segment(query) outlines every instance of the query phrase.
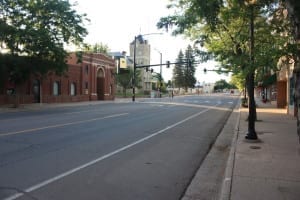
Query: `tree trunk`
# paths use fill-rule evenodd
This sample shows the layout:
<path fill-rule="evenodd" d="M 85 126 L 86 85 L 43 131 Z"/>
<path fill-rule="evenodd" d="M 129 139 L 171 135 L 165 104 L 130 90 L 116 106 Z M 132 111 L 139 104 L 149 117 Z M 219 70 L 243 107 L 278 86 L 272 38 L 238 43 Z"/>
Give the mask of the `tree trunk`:
<path fill-rule="evenodd" d="M 256 108 L 254 96 L 254 9 L 253 5 L 251 5 L 251 9 L 250 26 L 250 68 L 248 74 L 248 103 L 249 112 L 248 121 L 248 131 L 246 136 L 244 137 L 247 139 L 251 140 L 255 140 L 257 139 L 257 135 L 255 129 L 256 112 Z"/>
<path fill-rule="evenodd" d="M 249 73 L 248 92 L 248 107 L 249 111 L 248 120 L 248 131 L 246 137 L 246 139 L 250 139 L 254 140 L 257 139 L 257 135 L 255 130 L 256 112 L 256 108 L 254 96 L 254 73 Z"/>
<path fill-rule="evenodd" d="M 288 14 L 290 18 L 291 25 L 293 29 L 294 37 L 296 44 L 300 44 L 300 17 L 299 12 L 300 14 L 300 9 L 298 1 L 294 0 L 286 0 L 285 2 L 287 10 L 288 10 Z M 299 143 L 300 141 L 300 118 L 299 114 L 300 92 L 300 49 L 298 49 L 298 50 L 295 61 L 294 75 L 296 84 L 294 90 L 295 88 L 294 106 L 296 110 L 297 116 L 297 131 L 299 135 Z"/>

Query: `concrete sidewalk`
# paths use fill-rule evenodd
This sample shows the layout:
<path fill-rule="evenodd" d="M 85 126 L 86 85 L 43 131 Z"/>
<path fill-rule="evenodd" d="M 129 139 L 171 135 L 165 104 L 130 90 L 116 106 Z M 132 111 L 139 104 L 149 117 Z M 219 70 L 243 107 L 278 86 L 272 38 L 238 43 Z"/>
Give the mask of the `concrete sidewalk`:
<path fill-rule="evenodd" d="M 235 108 L 217 139 L 192 180 L 181 200 L 206 200 L 210 199 L 229 200 L 300 200 L 300 145 L 298 136 L 296 130 L 296 119 L 292 116 L 286 114 L 286 109 L 278 109 L 273 105 L 269 103 L 264 104 L 257 98 L 257 114 L 258 120 L 255 124 L 257 133 L 259 138 L 258 142 L 251 142 L 244 139 L 248 129 L 248 121 L 246 121 L 248 114 L 248 108 L 239 108 L 239 105 Z"/>
<path fill-rule="evenodd" d="M 227 166 L 222 192 L 221 199 L 242 200 L 270 200 L 300 200 L 300 148 L 299 139 L 296 130 L 296 119 L 292 116 L 285 114 L 286 110 L 275 108 L 267 104 L 263 104 L 258 101 L 257 114 L 258 120 L 256 123 L 256 131 L 259 138 L 259 142 L 249 142 L 244 139 L 248 128 L 248 123 L 246 119 L 248 115 L 248 109 L 241 108 L 237 134 L 232 144 L 232 149 Z"/>

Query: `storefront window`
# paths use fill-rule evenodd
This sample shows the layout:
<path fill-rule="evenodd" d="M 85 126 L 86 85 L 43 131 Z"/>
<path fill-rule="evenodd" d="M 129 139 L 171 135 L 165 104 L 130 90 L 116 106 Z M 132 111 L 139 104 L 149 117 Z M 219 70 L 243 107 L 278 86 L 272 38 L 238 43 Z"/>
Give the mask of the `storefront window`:
<path fill-rule="evenodd" d="M 75 83 L 71 83 L 70 88 L 70 94 L 71 96 L 75 96 L 76 94 L 76 84 Z"/>
<path fill-rule="evenodd" d="M 60 95 L 60 83 L 57 81 L 56 80 L 53 84 L 53 95 L 56 96 Z"/>

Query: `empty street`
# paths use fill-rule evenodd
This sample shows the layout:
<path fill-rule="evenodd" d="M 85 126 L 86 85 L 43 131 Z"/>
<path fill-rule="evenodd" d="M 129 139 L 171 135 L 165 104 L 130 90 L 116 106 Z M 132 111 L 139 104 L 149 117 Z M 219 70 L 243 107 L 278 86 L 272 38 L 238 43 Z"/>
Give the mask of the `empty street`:
<path fill-rule="evenodd" d="M 0 199 L 39 199 L 43 200 L 52 199 L 98 199 L 110 200 L 155 199 L 173 200 L 181 197 L 222 128 L 239 97 L 228 95 L 208 95 L 155 99 L 139 99 L 135 102 L 125 101 L 90 103 L 55 107 L 40 106 L 24 109 L 6 111 L 0 112 Z"/>

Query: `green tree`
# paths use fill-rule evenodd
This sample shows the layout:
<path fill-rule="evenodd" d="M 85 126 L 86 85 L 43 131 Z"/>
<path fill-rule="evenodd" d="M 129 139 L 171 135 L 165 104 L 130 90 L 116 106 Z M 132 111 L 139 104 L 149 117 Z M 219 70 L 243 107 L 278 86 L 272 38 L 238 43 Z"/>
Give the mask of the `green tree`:
<path fill-rule="evenodd" d="M 189 45 L 186 50 L 185 53 L 185 59 L 186 63 L 183 65 L 185 65 L 183 74 L 184 76 L 184 87 L 186 92 L 188 88 L 194 88 L 195 85 L 197 80 L 196 81 L 195 74 L 196 68 L 195 63 L 196 59 L 195 61 L 194 51 L 190 45 Z"/>
<path fill-rule="evenodd" d="M 117 84 L 122 87 L 123 98 L 127 96 L 126 91 L 127 93 L 127 89 L 132 88 L 132 82 L 133 72 L 133 68 L 129 67 L 128 66 L 126 72 L 120 73 L 116 75 Z M 140 70 L 136 70 L 136 74 L 135 79 L 136 79 L 136 83 L 140 83 L 141 81 Z M 140 85 L 136 85 L 136 87 L 140 88 L 141 87 Z"/>
<path fill-rule="evenodd" d="M 239 73 L 233 75 L 232 74 L 231 79 L 229 83 L 232 85 L 235 85 L 239 90 L 243 90 L 245 87 L 245 80 L 242 74 L 241 73 L 237 74 Z"/>
<path fill-rule="evenodd" d="M 134 69 L 130 68 L 128 69 L 128 73 L 121 73 L 117 74 L 116 78 L 117 82 L 118 85 L 122 87 L 123 98 L 124 97 L 128 96 L 127 95 L 126 93 L 127 89 L 131 88 L 132 86 L 132 79 L 131 79 L 133 75 L 133 70 Z"/>
<path fill-rule="evenodd" d="M 160 88 L 161 90 L 165 90 L 165 83 L 163 77 L 160 73 L 153 72 L 152 75 L 152 79 L 156 80 L 157 84 L 157 88 L 155 88 L 155 86 L 151 88 L 156 89 Z"/>
<path fill-rule="evenodd" d="M 84 49 L 84 51 L 96 53 L 101 53 L 107 55 L 109 51 L 109 49 L 108 45 L 101 43 L 96 43 L 92 45 L 86 45 Z"/>
<path fill-rule="evenodd" d="M 236 86 L 229 83 L 225 80 L 223 79 L 220 80 L 215 82 L 214 90 L 216 91 L 219 90 L 230 89 L 234 89 L 238 88 Z"/>
<path fill-rule="evenodd" d="M 184 61 L 185 63 L 184 55 L 181 49 L 176 60 L 176 63 L 173 69 L 173 78 L 175 86 L 176 87 L 180 88 L 185 87 L 185 83 L 184 70 L 185 66 Z"/>
<path fill-rule="evenodd" d="M 251 1 L 231 0 L 226 1 L 212 0 L 202 0 L 204 1 L 190 0 L 185 1 L 177 0 L 173 0 L 170 8 L 175 9 L 175 15 L 161 18 L 157 25 L 160 28 L 168 28 L 173 25 L 173 34 L 184 34 L 193 39 L 201 40 L 205 43 L 205 47 L 212 53 L 215 59 L 221 63 L 221 67 L 231 71 L 235 74 L 240 73 L 246 81 L 248 87 L 249 105 L 249 111 L 248 132 L 255 133 L 255 121 L 254 82 L 255 72 L 261 73 L 260 67 L 266 65 L 271 68 L 274 67 L 280 55 L 285 55 L 282 49 L 284 40 L 279 38 L 284 32 L 276 31 L 270 20 L 272 15 L 274 16 L 278 7 L 277 1 L 261 0 L 254 5 L 246 3 Z M 258 38 L 256 35 L 263 36 Z M 267 61 L 266 56 L 270 57 Z M 255 35 L 254 32 L 253 27 L 255 27 Z"/>
<path fill-rule="evenodd" d="M 1 58 L 0 63 L 1 72 L 5 72 L 0 74 L 2 80 L 8 77 L 10 80 L 19 85 L 29 78 L 31 74 L 43 76 L 47 74 L 47 72 L 52 71 L 62 75 L 67 69 L 66 59 L 68 54 L 64 47 L 65 45 L 72 44 L 79 46 L 83 43 L 83 39 L 86 35 L 87 31 L 84 27 L 84 22 L 88 20 L 85 14 L 79 14 L 74 10 L 72 5 L 66 0 L 41 0 L 37 1 L 33 0 L 26 1 L 22 0 L 17 0 L 13 1 L 0 1 L 0 43 L 7 51 L 7 53 L 0 53 Z"/>

